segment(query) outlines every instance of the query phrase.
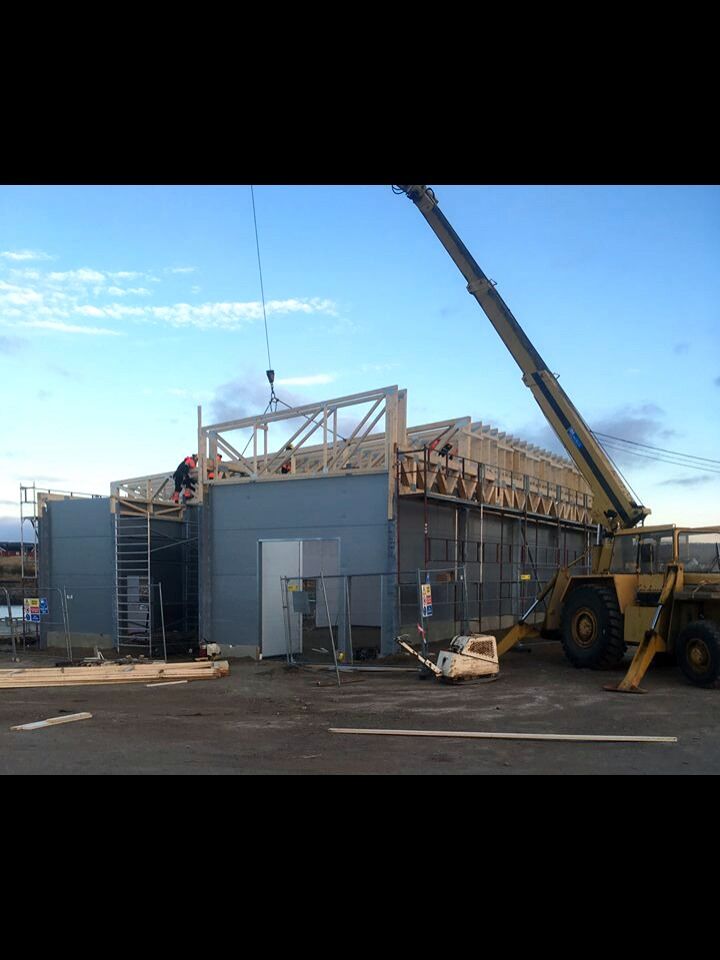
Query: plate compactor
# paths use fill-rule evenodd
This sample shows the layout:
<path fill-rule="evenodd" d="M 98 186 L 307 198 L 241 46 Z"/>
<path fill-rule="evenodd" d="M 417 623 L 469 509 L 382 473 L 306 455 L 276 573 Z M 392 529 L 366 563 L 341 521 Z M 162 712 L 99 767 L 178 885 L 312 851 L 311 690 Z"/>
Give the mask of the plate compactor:
<path fill-rule="evenodd" d="M 499 673 L 499 664 L 495 637 L 480 634 L 455 636 L 450 642 L 448 650 L 439 651 L 436 664 L 419 653 L 407 642 L 406 636 L 397 637 L 395 642 L 407 652 L 417 658 L 439 681 L 451 683 L 482 678 L 491 678 Z"/>

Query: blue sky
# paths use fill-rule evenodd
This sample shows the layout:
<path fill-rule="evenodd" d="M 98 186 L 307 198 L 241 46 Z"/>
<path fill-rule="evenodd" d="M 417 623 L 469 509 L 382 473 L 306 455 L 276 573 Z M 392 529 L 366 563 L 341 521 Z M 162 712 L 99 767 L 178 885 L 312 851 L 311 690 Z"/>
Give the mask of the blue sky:
<path fill-rule="evenodd" d="M 107 493 L 110 480 L 173 469 L 183 455 L 196 449 L 196 405 L 202 403 L 204 422 L 262 411 L 267 400 L 266 353 L 249 186 L 116 186 L 0 187 L 0 376 L 3 388 L 3 448 L 0 475 L 0 538 L 16 535 L 18 484 L 36 480 L 39 486 Z M 720 188 L 693 186 L 448 186 L 434 185 L 441 207 L 591 426 L 606 433 L 720 460 Z M 384 186 L 255 186 L 255 194 L 272 357 L 280 396 L 292 402 L 334 397 L 395 383 L 409 390 L 409 423 L 467 415 L 548 447 L 553 440 L 514 363 L 431 230 L 410 202 Z M 650 522 L 720 523 L 719 476 L 637 458 L 625 458 L 622 469 L 653 515 Z"/>

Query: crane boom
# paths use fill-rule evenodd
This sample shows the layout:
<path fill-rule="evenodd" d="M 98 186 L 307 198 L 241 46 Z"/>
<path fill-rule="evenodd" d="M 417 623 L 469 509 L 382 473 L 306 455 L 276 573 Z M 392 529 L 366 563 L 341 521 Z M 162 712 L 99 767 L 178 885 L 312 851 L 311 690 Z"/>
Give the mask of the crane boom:
<path fill-rule="evenodd" d="M 467 289 L 474 296 L 519 366 L 523 374 L 523 382 L 529 387 L 546 418 L 593 492 L 593 521 L 602 525 L 607 532 L 634 527 L 652 511 L 637 503 L 588 426 L 544 362 L 518 322 L 495 288 L 495 284 L 487 278 L 440 209 L 433 191 L 425 185 L 398 186 L 418 208 L 467 281 Z"/>

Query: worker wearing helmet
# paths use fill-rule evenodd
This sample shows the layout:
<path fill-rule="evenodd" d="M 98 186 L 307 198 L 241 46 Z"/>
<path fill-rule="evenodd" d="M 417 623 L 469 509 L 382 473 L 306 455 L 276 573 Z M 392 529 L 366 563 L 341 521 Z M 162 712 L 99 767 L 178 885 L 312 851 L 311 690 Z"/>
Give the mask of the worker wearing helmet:
<path fill-rule="evenodd" d="M 292 472 L 292 458 L 288 458 L 282 465 L 280 469 L 281 474 L 288 474 Z M 286 447 L 286 451 L 292 451 L 293 447 L 291 443 L 288 443 Z"/>
<path fill-rule="evenodd" d="M 221 469 L 222 456 L 219 452 L 216 456 L 216 464 L 210 463 L 208 467 L 208 479 L 211 480 L 215 479 L 216 471 L 217 470 L 218 479 L 224 477 L 224 473 Z"/>
<path fill-rule="evenodd" d="M 191 476 L 191 470 L 195 469 L 198 461 L 192 456 L 187 456 L 178 466 L 173 475 L 175 487 L 172 499 L 174 503 L 178 503 L 180 498 L 180 492 L 183 491 L 183 498 L 186 502 L 194 496 L 195 487 L 194 482 Z"/>

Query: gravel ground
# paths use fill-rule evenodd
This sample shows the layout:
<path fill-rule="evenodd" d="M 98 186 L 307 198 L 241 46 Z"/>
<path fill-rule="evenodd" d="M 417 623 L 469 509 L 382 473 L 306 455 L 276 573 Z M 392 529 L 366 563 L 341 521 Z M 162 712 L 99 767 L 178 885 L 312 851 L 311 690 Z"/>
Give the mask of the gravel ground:
<path fill-rule="evenodd" d="M 0 774 L 715 774 L 720 773 L 720 689 L 691 688 L 673 668 L 652 667 L 643 684 L 647 695 L 620 695 L 603 691 L 603 683 L 619 681 L 623 672 L 601 673 L 575 670 L 566 662 L 557 644 L 540 643 L 505 656 L 496 682 L 452 686 L 418 678 L 416 672 L 347 673 L 339 690 L 332 672 L 289 668 L 282 662 L 235 660 L 228 678 L 153 689 L 140 684 L 42 689 L 0 690 Z M 677 736 L 676 744 L 619 744 L 507 741 L 337 735 L 327 732 L 332 727 L 663 736 Z M 11 732 L 9 727 L 62 714 L 89 711 L 93 719 L 27 732 Z M 20 666 L 55 664 L 46 654 L 27 653 Z M 13 667 L 8 653 L 0 651 L 0 669 Z"/>

